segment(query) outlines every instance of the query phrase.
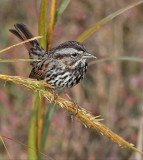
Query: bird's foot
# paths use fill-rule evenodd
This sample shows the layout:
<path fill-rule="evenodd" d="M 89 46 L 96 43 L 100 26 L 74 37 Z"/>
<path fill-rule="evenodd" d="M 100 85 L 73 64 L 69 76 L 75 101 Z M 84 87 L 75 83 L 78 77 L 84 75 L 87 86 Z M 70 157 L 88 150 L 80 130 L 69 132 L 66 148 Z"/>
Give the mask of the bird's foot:
<path fill-rule="evenodd" d="M 74 102 L 70 96 L 66 93 L 66 95 L 68 98 L 73 104 L 73 108 L 75 109 L 76 107 L 75 113 L 72 115 L 75 116 L 78 114 L 79 106 L 78 107 L 77 103 Z"/>
<path fill-rule="evenodd" d="M 50 101 L 50 103 L 52 103 L 57 99 L 57 95 L 54 89 L 48 88 L 47 89 L 53 96 Z"/>

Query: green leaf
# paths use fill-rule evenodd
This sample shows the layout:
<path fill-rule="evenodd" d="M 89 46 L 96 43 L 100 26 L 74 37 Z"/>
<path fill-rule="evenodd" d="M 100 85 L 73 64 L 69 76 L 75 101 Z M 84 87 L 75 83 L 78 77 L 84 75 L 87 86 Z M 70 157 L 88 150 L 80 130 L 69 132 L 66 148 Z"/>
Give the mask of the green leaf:
<path fill-rule="evenodd" d="M 77 38 L 76 41 L 81 42 L 82 42 L 86 39 L 96 31 L 102 26 L 113 19 L 114 18 L 128 10 L 142 3 L 143 3 L 143 0 L 139 0 L 141 1 L 138 1 L 129 5 L 128 6 L 121 9 L 111 14 L 97 23 L 93 26 L 88 29 Z"/>
<path fill-rule="evenodd" d="M 68 5 L 70 1 L 71 0 L 62 0 L 62 1 L 57 10 L 56 14 L 55 23 L 57 22 L 59 18 L 62 14 Z"/>

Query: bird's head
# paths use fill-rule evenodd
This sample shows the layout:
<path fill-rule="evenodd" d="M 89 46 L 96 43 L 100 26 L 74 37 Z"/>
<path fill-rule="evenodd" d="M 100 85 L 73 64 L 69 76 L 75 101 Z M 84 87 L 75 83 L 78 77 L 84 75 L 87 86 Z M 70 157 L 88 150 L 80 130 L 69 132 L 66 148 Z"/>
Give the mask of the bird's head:
<path fill-rule="evenodd" d="M 78 42 L 74 41 L 68 41 L 66 42 L 61 44 L 57 47 L 52 49 L 53 54 L 53 58 L 58 59 L 56 60 L 61 60 L 63 63 L 64 64 L 70 67 L 78 65 L 80 62 L 85 63 L 88 58 L 96 58 L 96 57 L 92 55 L 92 54 L 87 51 L 84 45 Z"/>

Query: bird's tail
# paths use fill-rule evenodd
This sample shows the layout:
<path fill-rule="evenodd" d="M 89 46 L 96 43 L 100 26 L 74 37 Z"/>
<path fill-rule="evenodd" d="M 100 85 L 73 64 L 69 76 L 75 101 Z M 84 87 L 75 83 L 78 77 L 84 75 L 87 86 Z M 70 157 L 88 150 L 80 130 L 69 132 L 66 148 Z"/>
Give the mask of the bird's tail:
<path fill-rule="evenodd" d="M 29 57 L 32 59 L 43 59 L 41 58 L 47 54 L 47 53 L 41 46 L 38 42 L 37 40 L 33 40 L 24 44 L 27 49 L 29 52 Z M 10 29 L 9 31 L 18 37 L 20 40 L 25 41 L 25 40 L 33 38 L 33 36 L 26 26 L 25 25 L 21 23 L 18 23 L 14 25 L 15 29 Z"/>

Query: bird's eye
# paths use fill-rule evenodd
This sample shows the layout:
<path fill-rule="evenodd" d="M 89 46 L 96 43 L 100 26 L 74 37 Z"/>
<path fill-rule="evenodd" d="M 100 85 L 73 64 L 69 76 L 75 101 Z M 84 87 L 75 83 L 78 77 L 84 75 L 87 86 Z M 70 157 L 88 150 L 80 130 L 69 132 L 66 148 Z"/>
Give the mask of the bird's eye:
<path fill-rule="evenodd" d="M 77 57 L 78 54 L 76 53 L 72 53 L 72 57 Z"/>

